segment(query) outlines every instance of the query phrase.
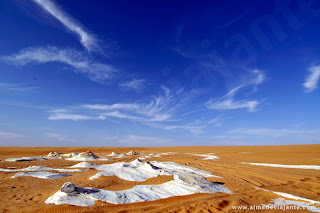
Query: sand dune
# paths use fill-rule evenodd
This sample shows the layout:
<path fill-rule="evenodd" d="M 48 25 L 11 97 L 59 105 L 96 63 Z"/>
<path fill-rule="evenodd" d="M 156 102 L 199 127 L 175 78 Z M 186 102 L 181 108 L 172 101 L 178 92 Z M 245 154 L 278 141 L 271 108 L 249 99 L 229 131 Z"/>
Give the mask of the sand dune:
<path fill-rule="evenodd" d="M 319 170 L 311 169 L 320 167 L 320 145 L 303 145 L 301 146 L 230 147 L 177 147 L 155 148 L 36 148 L 9 148 L 4 147 L 0 149 L 0 194 L 0 211 L 5 212 L 160 212 L 240 212 L 232 208 L 238 205 L 242 206 L 265 205 L 273 204 L 278 205 L 313 206 L 319 209 L 300 209 L 293 212 L 319 212 L 320 190 L 320 175 Z M 173 171 L 180 171 L 172 165 L 179 165 L 183 168 L 204 172 L 201 178 L 204 184 L 213 184 L 228 190 L 206 191 L 199 191 L 193 192 L 192 182 L 187 182 L 188 190 L 183 193 L 178 182 L 184 178 L 175 172 L 164 175 L 157 174 L 149 176 L 153 166 Z M 47 204 L 44 202 L 57 193 L 62 185 L 67 182 L 72 182 L 80 189 L 87 190 L 91 188 L 98 189 L 99 193 L 87 194 L 83 198 L 94 205 L 82 207 L 67 204 L 59 205 Z M 24 161 L 8 161 L 4 159 L 25 157 L 30 158 L 46 156 L 51 152 L 71 153 L 81 153 L 89 150 L 97 157 L 89 162 L 77 163 L 62 158 L 72 158 L 53 153 L 51 157 L 44 160 Z M 11 177 L 22 172 L 35 174 L 44 173 L 67 174 L 71 176 L 54 179 L 44 179 L 28 176 Z M 137 174 L 148 175 L 144 178 L 138 179 L 123 178 L 121 171 L 110 165 L 122 165 L 135 176 Z M 141 154 L 119 158 L 113 157 L 113 161 L 99 161 L 112 152 L 127 153 L 133 150 Z M 105 172 L 106 168 L 114 173 L 106 175 L 102 175 L 93 180 L 89 179 L 101 172 Z M 150 161 L 152 165 L 146 169 L 138 158 L 146 158 L 141 162 Z M 283 210 L 253 210 L 249 212 L 283 212 Z M 164 196 L 174 187 L 178 188 L 173 196 Z M 149 189 L 149 194 L 142 199 L 139 195 Z M 121 194 L 123 197 L 134 196 L 125 202 L 119 198 Z M 158 187 L 160 193 L 153 193 L 152 187 Z M 84 169 L 88 171 L 72 171 L 67 169 Z M 210 160 L 203 159 L 211 156 L 217 156 Z M 242 162 L 253 163 L 244 165 Z M 131 163 L 137 161 L 137 166 Z M 53 157 L 64 157 L 59 159 Z"/>

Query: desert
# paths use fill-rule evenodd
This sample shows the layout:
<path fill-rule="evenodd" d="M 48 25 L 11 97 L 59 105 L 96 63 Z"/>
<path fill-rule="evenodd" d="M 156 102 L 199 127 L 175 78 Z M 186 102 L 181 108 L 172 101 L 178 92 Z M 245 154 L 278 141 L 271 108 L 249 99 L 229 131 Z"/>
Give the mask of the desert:
<path fill-rule="evenodd" d="M 269 205 L 291 207 L 302 207 L 296 212 L 320 212 L 320 145 L 288 145 L 286 146 L 249 146 L 175 147 L 129 148 L 85 147 L 79 148 L 63 147 L 35 147 L 31 148 L 1 147 L 0 152 L 0 165 L 1 191 L 0 204 L 2 212 L 240 212 L 239 208 Z M 268 209 L 267 212 L 283 212 L 283 209 Z M 251 212 L 264 212 L 266 209 L 252 209 Z M 307 205 L 308 209 L 301 209 Z"/>
<path fill-rule="evenodd" d="M 211 1 L 99 0 L 94 1 L 86 0 L 0 0 L 0 213 L 164 213 L 311 212 L 320 212 L 320 37 L 320 1 L 308 0 L 245 0 Z"/>

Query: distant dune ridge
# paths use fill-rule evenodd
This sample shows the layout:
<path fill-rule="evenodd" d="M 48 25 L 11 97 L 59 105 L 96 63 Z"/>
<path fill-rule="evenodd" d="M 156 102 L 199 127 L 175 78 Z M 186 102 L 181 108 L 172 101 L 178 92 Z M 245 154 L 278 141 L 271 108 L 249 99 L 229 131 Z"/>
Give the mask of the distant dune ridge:
<path fill-rule="evenodd" d="M 0 176 L 2 183 L 0 187 L 0 210 L 4 212 L 115 212 L 123 211 L 130 212 L 198 212 L 202 210 L 212 212 L 240 212 L 232 208 L 239 206 L 293 205 L 310 208 L 300 212 L 320 212 L 320 179 L 319 175 L 320 161 L 320 145 L 294 146 L 238 147 L 185 147 L 139 148 L 135 150 L 128 148 L 89 148 L 58 148 L 14 148 L 6 147 L 0 148 Z"/>

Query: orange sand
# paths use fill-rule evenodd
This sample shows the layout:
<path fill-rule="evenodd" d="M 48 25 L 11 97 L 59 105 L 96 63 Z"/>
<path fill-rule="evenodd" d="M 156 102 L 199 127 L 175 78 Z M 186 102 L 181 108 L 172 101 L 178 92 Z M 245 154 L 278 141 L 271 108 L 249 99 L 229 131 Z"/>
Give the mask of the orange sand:
<path fill-rule="evenodd" d="M 70 173 L 74 176 L 52 180 L 40 179 L 32 177 L 25 177 L 11 178 L 14 172 L 0 172 L 0 212 L 123 212 L 239 212 L 239 210 L 232 210 L 232 205 L 254 205 L 269 204 L 271 200 L 280 197 L 272 193 L 255 189 L 254 186 L 276 191 L 289 193 L 314 200 L 320 200 L 320 170 L 314 170 L 279 168 L 275 168 L 240 164 L 240 162 L 265 163 L 304 165 L 320 165 L 320 145 L 296 145 L 294 146 L 258 146 L 236 147 L 174 147 L 152 148 L 102 148 L 98 147 L 88 148 L 64 148 L 58 147 L 30 148 L 4 147 L 0 148 L 0 168 L 14 167 L 23 168 L 34 165 L 39 165 L 57 168 L 65 168 L 78 163 L 73 161 L 59 160 L 54 160 L 23 162 L 5 162 L 6 158 L 48 155 L 52 150 L 65 153 L 85 151 L 89 150 L 101 157 L 105 157 L 113 151 L 124 153 L 133 150 L 140 152 L 144 151 L 152 153 L 169 152 L 177 152 L 177 155 L 162 156 L 158 158 L 149 158 L 148 161 L 171 161 L 208 171 L 215 175 L 223 177 L 223 179 L 213 178 L 207 180 L 223 182 L 234 194 L 217 193 L 213 194 L 198 194 L 170 198 L 149 202 L 130 204 L 111 204 L 98 201 L 93 207 L 81 207 L 66 205 L 57 206 L 44 204 L 45 200 L 56 192 L 66 182 L 70 181 L 79 186 L 113 190 L 125 190 L 139 184 L 159 184 L 172 180 L 170 176 L 161 176 L 149 179 L 144 182 L 135 182 L 125 181 L 116 177 L 102 177 L 93 181 L 88 178 L 98 172 L 92 169 L 85 172 Z M 202 160 L 202 157 L 187 155 L 185 153 L 207 154 L 212 153 L 221 158 L 220 160 Z M 127 157 L 113 160 L 115 161 L 94 161 L 91 163 L 100 164 L 113 163 L 123 161 L 131 161 L 140 155 Z M 247 212 L 284 212 L 281 210 L 251 210 Z M 305 209 L 294 212 L 310 212 Z"/>

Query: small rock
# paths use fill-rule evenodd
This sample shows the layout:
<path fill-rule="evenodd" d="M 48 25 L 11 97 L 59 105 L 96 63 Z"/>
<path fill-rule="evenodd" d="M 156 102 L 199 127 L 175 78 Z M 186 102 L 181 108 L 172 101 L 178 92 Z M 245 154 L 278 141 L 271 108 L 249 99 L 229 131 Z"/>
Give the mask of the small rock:
<path fill-rule="evenodd" d="M 65 184 L 61 187 L 60 191 L 67 193 L 71 193 L 75 191 L 76 189 L 75 185 L 71 182 L 66 182 L 68 183 L 63 183 Z"/>

